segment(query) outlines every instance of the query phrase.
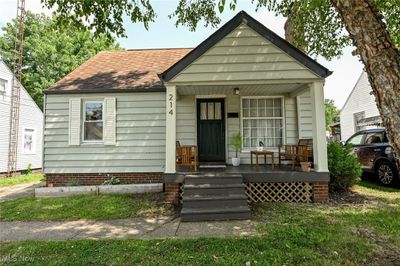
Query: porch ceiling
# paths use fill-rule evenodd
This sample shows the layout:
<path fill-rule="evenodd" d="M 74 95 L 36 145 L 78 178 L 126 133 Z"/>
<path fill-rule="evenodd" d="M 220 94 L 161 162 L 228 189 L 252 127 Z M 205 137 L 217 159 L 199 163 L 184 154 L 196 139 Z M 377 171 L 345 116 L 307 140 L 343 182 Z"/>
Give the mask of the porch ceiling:
<path fill-rule="evenodd" d="M 304 85 L 304 83 L 293 83 L 291 84 L 265 84 L 243 85 L 210 85 L 188 86 L 178 86 L 177 91 L 179 95 L 226 95 L 233 94 L 234 88 L 239 88 L 241 96 L 274 95 L 280 95 L 290 93 L 295 91 Z"/>

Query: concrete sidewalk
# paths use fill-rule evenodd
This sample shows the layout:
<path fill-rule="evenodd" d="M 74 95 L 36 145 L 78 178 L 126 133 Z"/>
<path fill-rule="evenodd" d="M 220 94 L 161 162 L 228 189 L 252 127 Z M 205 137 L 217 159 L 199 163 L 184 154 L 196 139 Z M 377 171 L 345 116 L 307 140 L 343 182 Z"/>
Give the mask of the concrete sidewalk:
<path fill-rule="evenodd" d="M 131 238 L 146 239 L 181 238 L 212 237 L 258 236 L 254 224 L 250 220 L 240 221 L 202 222 L 187 222 L 181 223 L 179 218 L 173 219 L 169 217 L 159 217 L 157 218 L 139 218 L 97 221 L 80 220 L 76 221 L 54 221 L 32 222 L 0 222 L 0 241 L 46 240 L 56 240 L 103 239 L 127 239 Z"/>

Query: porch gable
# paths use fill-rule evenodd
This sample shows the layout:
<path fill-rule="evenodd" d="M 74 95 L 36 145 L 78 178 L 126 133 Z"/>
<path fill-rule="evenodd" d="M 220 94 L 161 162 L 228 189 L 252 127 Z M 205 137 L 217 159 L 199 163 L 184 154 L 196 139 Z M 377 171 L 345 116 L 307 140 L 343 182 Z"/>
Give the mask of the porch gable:
<path fill-rule="evenodd" d="M 290 80 L 309 80 L 322 79 L 333 73 L 306 55 L 286 41 L 268 29 L 245 12 L 242 11 L 184 57 L 160 75 L 160 77 L 164 82 L 180 84 L 185 83 L 201 82 L 236 81 L 260 81 L 285 79 Z"/>

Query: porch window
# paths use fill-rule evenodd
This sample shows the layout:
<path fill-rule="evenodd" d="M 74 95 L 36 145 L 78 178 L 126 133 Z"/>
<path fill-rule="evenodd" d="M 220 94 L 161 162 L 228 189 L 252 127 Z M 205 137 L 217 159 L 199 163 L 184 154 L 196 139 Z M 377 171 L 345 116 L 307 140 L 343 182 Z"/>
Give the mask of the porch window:
<path fill-rule="evenodd" d="M 280 144 L 282 144 L 283 136 L 283 127 L 284 123 L 283 112 L 283 97 L 264 97 L 250 98 L 242 97 L 242 124 L 243 146 L 244 149 L 256 148 L 261 140 L 263 142 L 265 147 L 276 147 Z"/>
<path fill-rule="evenodd" d="M 84 117 L 83 128 L 84 126 L 83 135 L 84 133 L 83 140 L 85 141 L 94 142 L 103 140 L 103 102 L 85 102 L 84 107 L 85 112 Z"/>

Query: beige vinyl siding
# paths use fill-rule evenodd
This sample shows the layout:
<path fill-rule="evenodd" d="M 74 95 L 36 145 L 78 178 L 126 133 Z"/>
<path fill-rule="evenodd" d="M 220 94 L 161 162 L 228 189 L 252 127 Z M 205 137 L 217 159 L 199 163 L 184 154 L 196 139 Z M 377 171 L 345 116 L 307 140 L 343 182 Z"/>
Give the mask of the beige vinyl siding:
<path fill-rule="evenodd" d="M 298 142 L 297 117 L 297 111 L 295 98 L 285 96 L 284 99 L 285 126 L 285 131 L 284 142 L 290 144 Z M 235 156 L 235 152 L 231 144 L 231 138 L 233 134 L 240 132 L 240 118 L 227 118 L 227 123 L 228 145 L 228 156 L 227 163 L 231 164 L 231 157 Z M 240 96 L 230 95 L 227 98 L 227 112 L 240 112 Z M 246 164 L 250 164 L 250 156 L 249 151 L 244 151 L 240 153 L 241 163 Z"/>
<path fill-rule="evenodd" d="M 319 77 L 303 65 L 285 53 L 279 48 L 247 26 L 243 24 L 236 29 L 221 40 L 204 54 L 177 75 L 171 82 L 198 82 L 221 81 L 247 81 L 288 79 L 314 79 Z"/>
<path fill-rule="evenodd" d="M 298 119 L 299 129 L 299 137 L 300 139 L 307 138 L 312 138 L 312 129 L 313 131 L 312 121 L 313 117 L 312 116 L 312 106 L 310 90 L 309 89 L 305 91 L 302 94 L 297 97 Z"/>
<path fill-rule="evenodd" d="M 165 93 L 119 93 L 117 94 L 55 95 L 48 95 L 46 101 L 46 122 L 44 136 L 44 173 L 101 173 L 124 172 L 163 172 L 165 163 Z M 83 100 L 103 100 L 108 97 L 116 97 L 116 141 L 115 145 L 92 144 L 82 143 L 76 146 L 68 146 L 69 99 L 81 98 Z"/>
<path fill-rule="evenodd" d="M 182 146 L 183 145 L 193 145 L 197 144 L 196 127 L 197 129 L 196 120 L 196 101 L 193 95 L 188 96 L 180 96 L 177 101 L 177 121 L 176 136 L 176 140 L 180 142 Z"/>

